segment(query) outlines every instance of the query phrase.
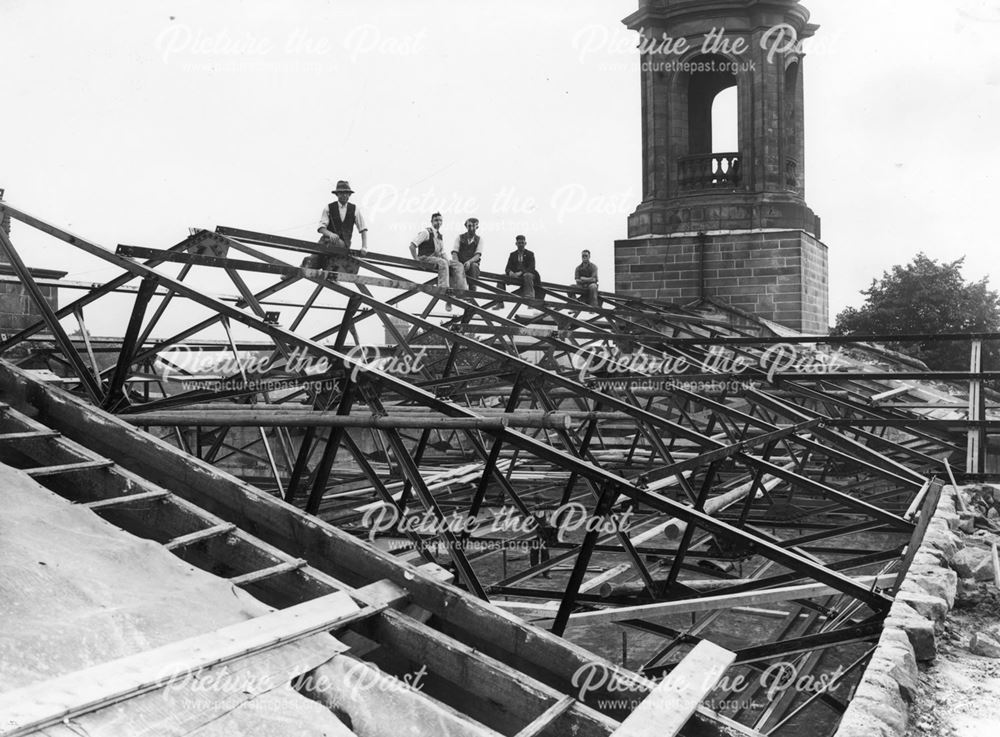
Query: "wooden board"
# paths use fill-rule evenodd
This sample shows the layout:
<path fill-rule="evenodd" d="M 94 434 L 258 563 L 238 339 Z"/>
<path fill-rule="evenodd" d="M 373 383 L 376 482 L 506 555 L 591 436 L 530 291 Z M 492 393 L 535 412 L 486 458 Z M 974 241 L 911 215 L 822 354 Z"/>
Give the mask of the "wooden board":
<path fill-rule="evenodd" d="M 348 653 L 338 655 L 316 670 L 303 686 L 303 693 L 349 721 L 355 734 L 376 737 L 392 737 L 432 735 L 436 737 L 504 737 L 503 733 L 496 731 L 405 681 L 388 674 L 372 663 L 356 659 Z"/>
<path fill-rule="evenodd" d="M 613 732 L 611 737 L 672 737 L 678 733 L 693 715 L 699 705 L 714 689 L 719 679 L 736 658 L 736 654 L 703 640 L 662 680 L 648 697 L 622 722 L 621 726 Z"/>
<path fill-rule="evenodd" d="M 575 701 L 572 697 L 567 696 L 556 702 L 530 723 L 520 730 L 514 737 L 536 737 L 541 734 L 550 727 L 552 723 L 574 705 Z"/>
<path fill-rule="evenodd" d="M 494 703 L 493 718 L 499 723 L 490 725 L 501 731 L 511 732 L 523 726 L 528 716 L 544 711 L 547 705 L 558 701 L 564 696 L 559 691 L 501 662 L 427 626 L 391 610 L 385 610 L 373 622 L 377 632 L 377 641 L 413 662 L 428 666 L 434 674 L 446 679 L 486 704 Z M 574 708 L 564 715 L 566 731 L 579 737 L 598 737 L 609 734 L 616 724 L 613 720 L 574 699 Z"/>
<path fill-rule="evenodd" d="M 913 531 L 900 565 L 894 582 L 890 588 L 893 593 L 897 592 L 901 586 L 918 551 L 931 520 L 937 509 L 943 489 L 942 484 L 934 478 L 930 483 L 927 491 L 921 503 L 919 519 Z"/>
<path fill-rule="evenodd" d="M 585 593 L 599 587 L 606 582 L 631 569 L 632 563 L 624 563 L 613 567 L 594 577 L 584 582 L 579 589 L 579 593 Z"/>
<path fill-rule="evenodd" d="M 260 697 L 279 689 L 288 689 L 283 699 L 304 699 L 290 690 L 290 683 L 336 656 L 344 647 L 336 640 L 323 634 L 285 644 L 253 657 L 203 670 L 168 686 L 130 698 L 127 702 L 73 718 L 67 725 L 47 728 L 43 733 L 48 737 L 79 737 L 82 733 L 92 737 L 118 737 L 122 735 L 154 735 L 158 737 L 186 737 L 209 725 L 216 729 L 233 721 L 234 712 L 241 709 L 255 711 L 270 708 Z M 346 737 L 353 734 L 345 726 L 342 731 L 336 731 L 329 737 Z M 326 719 L 324 729 L 335 729 L 335 720 Z"/>
<path fill-rule="evenodd" d="M 0 695 L 0 713 L 3 719 L 2 737 L 17 737 L 76 716 L 161 687 L 207 668 L 249 657 L 293 641 L 329 630 L 376 611 L 370 608 L 362 609 L 345 592 L 338 592 L 315 600 L 201 635 L 72 673 Z"/>
<path fill-rule="evenodd" d="M 824 584 L 806 584 L 793 586 L 717 596 L 713 596 L 586 612 L 571 615 L 570 624 L 619 621 L 640 618 L 647 618 L 750 606 L 762 604 L 813 598 L 840 594 L 839 590 Z M 871 576 L 860 577 L 855 580 L 865 586 L 873 584 L 879 587 L 890 585 L 896 580 L 896 574 L 888 574 L 877 577 Z"/>

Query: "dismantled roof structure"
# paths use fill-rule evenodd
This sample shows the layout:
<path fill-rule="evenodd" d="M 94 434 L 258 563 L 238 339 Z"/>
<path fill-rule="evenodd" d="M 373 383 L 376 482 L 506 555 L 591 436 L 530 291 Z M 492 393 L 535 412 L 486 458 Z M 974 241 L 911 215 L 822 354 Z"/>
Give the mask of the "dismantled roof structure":
<path fill-rule="evenodd" d="M 297 686 L 357 735 L 406 734 L 431 713 L 448 727 L 433 734 L 593 735 L 831 733 L 872 650 L 942 487 L 951 477 L 986 478 L 994 419 L 987 409 L 980 347 L 997 336 L 972 336 L 971 372 L 936 373 L 859 337 L 802 336 L 720 305 L 643 302 L 602 292 L 600 308 L 583 305 L 566 286 L 544 283 L 544 300 L 504 292 L 504 276 L 484 273 L 467 293 L 438 289 L 414 261 L 383 254 L 356 255 L 340 272 L 310 272 L 297 265 L 314 243 L 231 228 L 197 231 L 167 250 L 122 245 L 112 251 L 0 201 L 9 216 L 121 271 L 105 284 L 75 285 L 83 294 L 57 310 L 49 304 L 9 238 L 0 232 L 0 247 L 42 315 L 37 324 L 0 341 L 0 398 L 3 402 L 0 461 L 127 532 L 149 540 L 280 612 L 260 615 L 259 649 L 219 653 L 211 668 L 231 658 L 270 658 L 287 682 L 308 672 L 327 674 L 334 686 Z M 120 682 L 106 692 L 18 713 L 20 735 L 72 717 L 100 726 L 104 710 L 135 693 Z M 345 686 L 352 667 L 402 676 L 427 668 L 426 688 L 402 687 L 382 704 Z M 805 678 L 831 674 L 825 690 L 773 685 L 776 666 Z M 98 339 L 87 327 L 97 316 L 122 315 L 118 336 Z M 283 660 L 272 639 L 292 630 L 306 658 Z M 83 672 L 60 673 L 62 693 L 77 694 Z M 220 294 L 218 283 L 231 284 L 236 296 Z M 191 650 L 173 654 L 180 668 Z"/>

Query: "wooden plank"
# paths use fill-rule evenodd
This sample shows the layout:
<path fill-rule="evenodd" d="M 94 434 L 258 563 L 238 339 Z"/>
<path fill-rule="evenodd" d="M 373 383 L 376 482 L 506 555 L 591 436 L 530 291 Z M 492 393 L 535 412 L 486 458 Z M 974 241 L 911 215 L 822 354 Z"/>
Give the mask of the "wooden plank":
<path fill-rule="evenodd" d="M 230 523 L 220 523 L 192 533 L 174 538 L 163 546 L 172 551 L 214 537 L 222 535 L 227 535 L 237 529 L 235 524 Z"/>
<path fill-rule="evenodd" d="M 24 469 L 25 473 L 34 478 L 84 471 L 108 468 L 114 465 L 114 462 L 109 460 L 83 461 L 82 462 L 40 467 L 28 469 Z"/>
<path fill-rule="evenodd" d="M 80 380 L 75 377 L 60 377 L 49 369 L 25 369 L 35 377 L 42 381 L 49 383 L 62 384 L 78 384 Z"/>
<path fill-rule="evenodd" d="M 967 507 L 959 486 L 956 480 L 951 466 L 946 455 L 940 459 L 945 467 L 951 486 L 954 490 L 954 497 L 957 511 L 962 512 L 968 511 Z"/>
<path fill-rule="evenodd" d="M 240 575 L 229 579 L 234 585 L 243 586 L 271 577 L 299 570 L 306 566 L 307 562 L 301 559 L 285 562 L 260 570 Z"/>
<path fill-rule="evenodd" d="M 632 546 L 639 547 L 645 543 L 663 533 L 670 522 L 670 520 L 658 524 L 648 530 L 631 537 Z"/>
<path fill-rule="evenodd" d="M 581 584 L 578 592 L 585 593 L 599 587 L 606 582 L 627 571 L 632 567 L 632 563 L 623 563 L 611 568 Z"/>
<path fill-rule="evenodd" d="M 549 615 L 553 617 L 558 609 L 558 602 L 554 601 L 538 602 L 539 603 L 516 601 L 498 601 L 494 602 L 495 606 L 515 611 L 538 612 Z"/>
<path fill-rule="evenodd" d="M 894 582 L 890 590 L 894 593 L 898 591 L 904 580 L 914 559 L 932 518 L 937 508 L 943 488 L 942 484 L 933 478 L 923 501 L 918 521 L 912 533 Z"/>
<path fill-rule="evenodd" d="M 765 473 L 761 477 L 761 482 L 758 486 L 754 480 L 749 481 L 730 491 L 708 499 L 704 505 L 704 510 L 713 515 L 725 510 L 747 497 L 751 490 L 756 487 L 755 498 L 762 496 L 764 492 L 770 492 L 783 483 L 782 479 L 775 478 Z M 688 526 L 686 522 L 678 519 L 670 519 L 663 526 L 663 534 L 669 540 L 679 540 L 684 534 Z M 790 470 L 796 466 L 792 461 L 780 468 Z"/>
<path fill-rule="evenodd" d="M 60 436 L 59 432 L 51 431 L 28 431 L 26 432 L 16 432 L 0 434 L 0 442 L 14 442 L 26 439 L 47 439 L 56 438 Z"/>
<path fill-rule="evenodd" d="M 504 735 L 404 681 L 384 672 L 373 664 L 355 658 L 349 653 L 341 653 L 318 668 L 303 683 L 301 693 L 326 707 L 351 724 L 354 732 L 360 735 L 431 735 L 443 737 L 504 737 Z"/>
<path fill-rule="evenodd" d="M 89 502 L 82 504 L 93 511 L 136 503 L 142 503 L 150 501 L 163 500 L 170 498 L 172 495 L 168 492 L 164 490 L 156 490 L 152 491 L 132 494 Z"/>
<path fill-rule="evenodd" d="M 716 610 L 736 607 L 813 598 L 841 594 L 839 590 L 825 584 L 806 584 L 801 585 L 732 594 L 641 605 L 573 614 L 570 618 L 571 624 L 619 621 Z M 854 579 L 857 583 L 867 586 L 873 585 L 881 587 L 892 584 L 897 574 L 893 573 L 879 576 L 865 576 Z"/>
<path fill-rule="evenodd" d="M 378 641 L 391 651 L 429 668 L 431 672 L 448 680 L 459 688 L 485 702 L 492 702 L 494 718 L 501 723 L 490 725 L 499 731 L 512 732 L 524 723 L 526 715 L 540 712 L 546 703 L 561 700 L 565 694 L 465 644 L 396 611 L 386 609 L 373 621 Z M 616 725 L 614 721 L 579 702 L 566 717 L 564 733 L 585 737 L 605 737 Z"/>
<path fill-rule="evenodd" d="M 910 386 L 904 386 L 873 395 L 869 398 L 869 402 L 874 405 L 876 405 L 886 400 L 909 392 L 914 387 Z"/>
<path fill-rule="evenodd" d="M 574 705 L 575 699 L 569 696 L 566 696 L 556 702 L 535 719 L 518 732 L 514 737 L 537 737 L 544 731 L 558 718 Z"/>
<path fill-rule="evenodd" d="M 0 695 L 0 714 L 4 714 L 5 737 L 17 737 L 158 688 L 203 669 L 253 656 L 283 644 L 339 627 L 378 612 L 375 608 L 361 608 L 343 591 L 201 635 L 95 666 Z"/>
<path fill-rule="evenodd" d="M 973 426 L 967 432 L 967 462 L 966 473 L 973 474 L 980 472 L 980 458 L 985 449 L 981 447 L 981 437 L 979 427 Z M 984 419 L 980 413 L 981 403 L 982 381 L 969 379 L 969 388 L 968 419 L 973 422 L 978 422 Z M 973 341 L 971 346 L 970 373 L 979 373 L 982 369 L 982 343 L 978 341 Z"/>
<path fill-rule="evenodd" d="M 283 716 L 264 713 L 260 696 L 277 691 L 291 692 L 289 684 L 342 652 L 345 643 L 323 634 L 287 643 L 252 657 L 204 669 L 165 687 L 130 698 L 126 703 L 75 717 L 70 722 L 44 730 L 45 737 L 144 735 L 159 737 L 186 737 L 207 732 L 218 734 L 228 733 L 229 724 L 239 724 L 239 718 L 229 721 L 243 708 L 280 730 Z M 338 731 L 336 719 L 327 719 L 324 727 L 334 732 L 323 732 L 329 737 L 356 737 L 345 727 Z"/>
<path fill-rule="evenodd" d="M 403 606 L 410 601 L 410 593 L 406 589 L 387 579 L 383 579 L 351 591 L 352 597 L 367 606 L 376 608 L 381 610 L 389 607 L 396 608 Z"/>
<path fill-rule="evenodd" d="M 680 485 L 680 478 L 689 479 L 692 475 L 693 471 L 684 471 L 677 475 L 672 475 L 652 482 L 645 487 L 647 491 L 661 491 L 664 489 L 674 487 Z"/>
<path fill-rule="evenodd" d="M 720 678 L 736 658 L 736 654 L 703 640 L 661 681 L 649 696 L 622 722 L 621 726 L 612 733 L 611 737 L 672 737 L 678 734 L 695 712 L 698 706 L 714 689 Z"/>
<path fill-rule="evenodd" d="M 931 482 L 929 479 L 914 498 L 904 515 L 904 518 L 912 521 L 922 506 L 926 495 L 930 491 Z"/>
<path fill-rule="evenodd" d="M 435 580 L 445 583 L 453 583 L 455 579 L 455 574 L 434 562 L 427 562 L 417 566 L 417 569 Z"/>

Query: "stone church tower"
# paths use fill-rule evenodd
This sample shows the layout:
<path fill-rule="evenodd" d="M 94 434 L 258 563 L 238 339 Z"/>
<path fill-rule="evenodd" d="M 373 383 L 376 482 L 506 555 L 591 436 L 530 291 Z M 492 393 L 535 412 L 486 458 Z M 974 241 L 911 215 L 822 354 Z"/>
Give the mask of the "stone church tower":
<path fill-rule="evenodd" d="M 0 340 L 5 340 L 9 335 L 20 331 L 38 322 L 41 318 L 41 312 L 30 296 L 28 291 L 19 280 L 17 273 L 8 261 L 2 249 L 0 249 Z M 48 269 L 29 268 L 32 277 L 43 280 L 38 289 L 53 310 L 58 310 L 58 288 L 52 283 L 66 276 L 67 272 Z M 11 218 L 5 211 L 0 216 L 0 229 L 9 240 L 11 233 Z M 0 202 L 4 197 L 4 189 L 0 188 Z"/>
<path fill-rule="evenodd" d="M 642 109 L 643 199 L 628 221 L 628 240 L 615 242 L 616 288 L 621 294 L 683 302 L 711 298 L 810 334 L 828 332 L 827 248 L 820 240 L 820 220 L 805 203 L 803 64 L 801 41 L 815 33 L 808 11 L 795 0 L 640 0 L 640 9 L 623 21 L 630 29 L 640 31 Z M 720 151 L 713 144 L 713 101 L 728 88 L 736 88 L 738 150 Z"/>

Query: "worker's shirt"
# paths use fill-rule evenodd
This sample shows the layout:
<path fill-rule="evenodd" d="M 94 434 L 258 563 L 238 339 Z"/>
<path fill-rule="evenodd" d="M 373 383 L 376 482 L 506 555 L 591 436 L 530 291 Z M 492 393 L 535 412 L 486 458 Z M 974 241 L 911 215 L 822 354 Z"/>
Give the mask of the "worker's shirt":
<path fill-rule="evenodd" d="M 440 232 L 431 228 L 423 228 L 411 242 L 417 249 L 418 255 L 432 255 L 447 258 L 443 246 L 443 237 Z M 428 244 L 431 237 L 430 233 L 434 233 L 433 246 L 433 254 L 427 252 L 429 251 Z M 421 244 L 424 244 L 422 249 Z"/>
<path fill-rule="evenodd" d="M 582 263 L 576 267 L 574 279 L 579 282 L 583 278 L 592 278 L 596 279 L 598 274 L 598 267 L 592 262 L 586 264 Z"/>
<path fill-rule="evenodd" d="M 355 211 L 354 216 L 356 229 L 360 233 L 367 230 L 366 224 L 362 214 L 360 208 L 355 205 Z M 330 217 L 329 206 L 323 209 L 319 226 L 320 228 L 329 229 L 330 223 Z M 345 222 L 347 214 L 347 205 L 341 205 L 338 201 L 337 205 L 341 222 Z"/>
<path fill-rule="evenodd" d="M 452 252 L 458 254 L 459 260 L 463 262 L 467 261 L 477 254 L 481 257 L 483 244 L 482 237 L 478 235 L 474 236 L 475 242 L 475 247 L 472 253 L 467 252 L 472 243 L 469 239 L 467 233 L 463 233 L 456 238 Z"/>

